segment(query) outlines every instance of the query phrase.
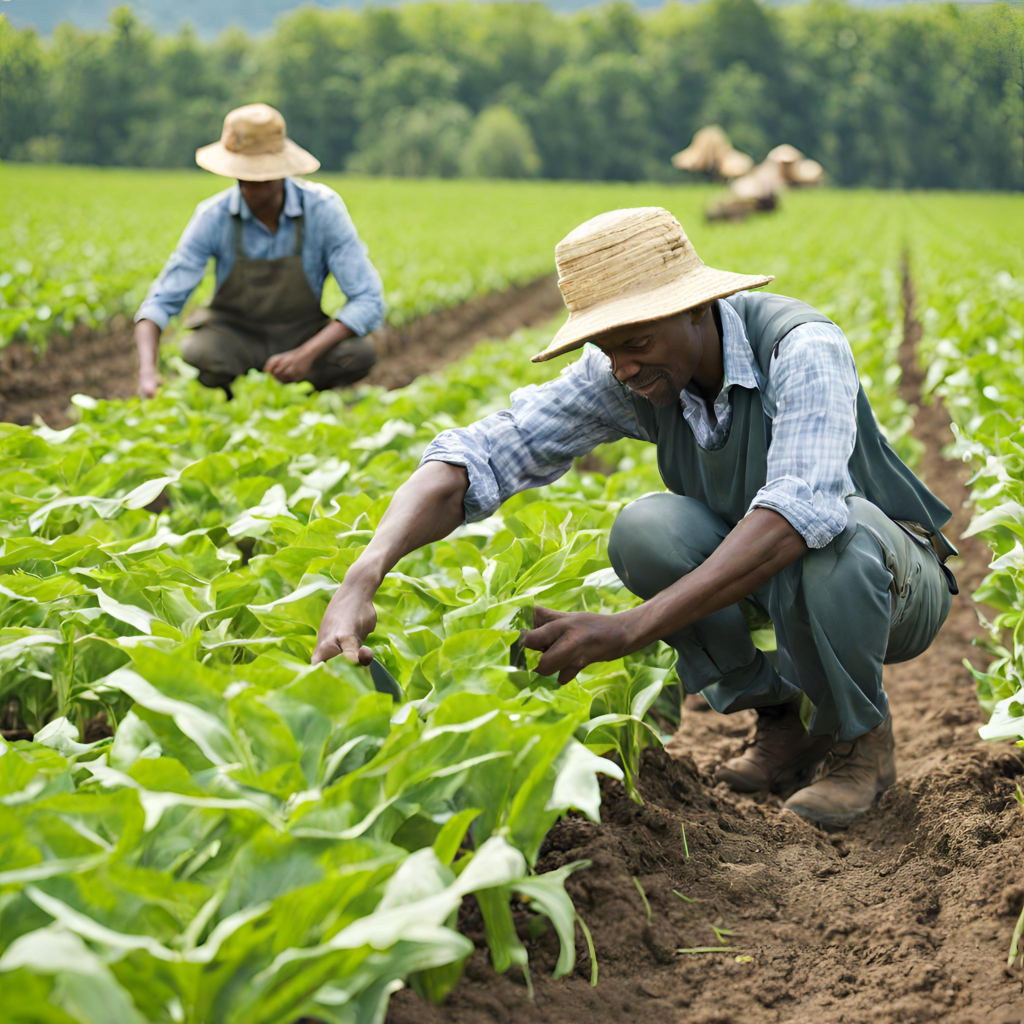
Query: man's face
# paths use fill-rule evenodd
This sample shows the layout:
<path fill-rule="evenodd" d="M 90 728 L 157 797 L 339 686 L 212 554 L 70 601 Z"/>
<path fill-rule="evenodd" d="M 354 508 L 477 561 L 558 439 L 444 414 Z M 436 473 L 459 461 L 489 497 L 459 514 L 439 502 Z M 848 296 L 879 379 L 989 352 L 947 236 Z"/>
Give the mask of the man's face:
<path fill-rule="evenodd" d="M 689 310 L 656 321 L 614 329 L 590 339 L 610 357 L 615 377 L 637 394 L 647 398 L 655 405 L 666 406 L 678 401 L 681 392 L 690 382 L 704 353 L 704 344 L 700 324 L 694 326 Z M 710 310 L 704 317 L 711 317 Z"/>
<path fill-rule="evenodd" d="M 284 187 L 283 178 L 271 181 L 253 182 L 239 180 L 239 184 L 242 195 L 248 207 L 254 214 L 258 214 L 265 209 L 271 209 L 280 201 Z"/>

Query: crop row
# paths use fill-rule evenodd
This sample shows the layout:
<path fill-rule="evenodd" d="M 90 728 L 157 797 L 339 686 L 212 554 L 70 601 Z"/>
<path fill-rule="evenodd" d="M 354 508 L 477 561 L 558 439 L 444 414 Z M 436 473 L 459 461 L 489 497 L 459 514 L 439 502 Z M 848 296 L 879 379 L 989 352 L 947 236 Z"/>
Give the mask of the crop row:
<path fill-rule="evenodd" d="M 53 334 L 66 333 L 78 322 L 96 328 L 117 314 L 133 314 L 172 249 L 197 203 L 230 183 L 205 173 L 108 170 L 83 168 L 4 165 L 0 167 L 0 328 L 0 348 L 16 338 L 41 345 Z M 477 295 L 526 282 L 551 271 L 554 242 L 578 223 L 610 207 L 657 203 L 672 206 L 685 222 L 695 220 L 709 189 L 645 185 L 574 185 L 552 183 L 432 182 L 329 176 L 319 178 L 341 193 L 384 281 L 390 323 L 401 324 L 433 309 L 456 305 Z M 323 302 L 330 311 L 342 302 L 336 284 L 330 278 Z M 212 272 L 198 291 L 198 300 L 210 297 Z"/>
<path fill-rule="evenodd" d="M 230 401 L 181 378 L 146 405 L 78 399 L 82 422 L 62 432 L 0 425 L 0 701 L 17 698 L 22 722 L 35 740 L 0 745 L 0 968 L 28 1006 L 48 1007 L 49 1021 L 289 1021 L 305 1011 L 332 1023 L 379 1019 L 396 984 L 406 981 L 436 1000 L 455 983 L 470 946 L 455 928 L 461 898 L 476 895 L 496 969 L 529 966 L 509 909 L 514 893 L 549 922 L 560 942 L 559 975 L 574 968 L 576 915 L 563 887 L 575 864 L 541 875 L 532 872 L 545 833 L 567 808 L 600 816 L 599 773 L 620 777 L 634 794 L 639 750 L 660 736 L 648 712 L 672 682 L 670 650 L 659 645 L 612 664 L 594 666 L 566 687 L 536 676 L 510 648 L 535 601 L 560 609 L 614 610 L 630 600 L 607 567 L 607 530 L 623 503 L 660 486 L 652 446 L 624 441 L 600 453 L 614 474 L 573 472 L 541 493 L 513 497 L 495 517 L 407 557 L 381 588 L 372 647 L 403 689 L 400 702 L 376 690 L 368 671 L 337 662 L 311 669 L 308 662 L 323 609 L 430 436 L 504 405 L 512 389 L 549 378 L 553 370 L 527 361 L 544 339 L 534 333 L 478 350 L 440 375 L 391 393 L 313 396 L 253 374 Z M 698 244 L 709 263 L 776 270 L 779 288 L 818 303 L 847 329 L 883 422 L 901 448 L 912 455 L 892 364 L 899 337 L 898 236 L 879 197 L 801 197 L 798 212 L 730 231 L 705 231 Z M 866 229 L 861 238 L 837 231 L 855 203 Z"/>
<path fill-rule="evenodd" d="M 917 198 L 908 213 L 915 229 L 914 275 L 922 305 L 923 356 L 927 370 L 924 392 L 941 397 L 953 420 L 957 440 L 956 451 L 974 466 L 971 500 L 976 513 L 968 532 L 982 537 L 993 550 L 990 572 L 974 596 L 990 616 L 987 649 L 993 660 L 983 669 L 974 668 L 980 701 L 993 718 L 981 734 L 992 739 L 1020 738 L 1024 746 L 1024 271 L 1019 240 L 1024 236 L 1024 203 L 1014 197 L 1000 200 L 1000 218 L 992 218 L 991 199 L 936 196 L 926 204 Z"/>

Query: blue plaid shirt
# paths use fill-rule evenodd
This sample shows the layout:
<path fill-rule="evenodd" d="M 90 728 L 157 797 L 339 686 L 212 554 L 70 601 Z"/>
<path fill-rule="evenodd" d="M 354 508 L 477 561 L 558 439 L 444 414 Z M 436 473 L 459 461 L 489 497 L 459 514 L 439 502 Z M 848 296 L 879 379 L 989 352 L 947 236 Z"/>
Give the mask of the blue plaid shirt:
<path fill-rule="evenodd" d="M 333 274 L 348 302 L 334 315 L 357 335 L 367 335 L 381 326 L 384 310 L 382 281 L 371 261 L 341 197 L 324 184 L 286 177 L 284 203 L 276 233 L 272 233 L 250 211 L 237 184 L 199 204 L 177 246 L 137 312 L 135 320 L 148 319 L 165 329 L 171 317 L 177 315 L 202 279 L 211 256 L 216 262 L 216 288 L 221 286 L 235 264 L 233 216 L 242 216 L 242 250 L 248 258 L 269 260 L 291 255 L 295 246 L 295 220 L 302 215 L 304 222 L 302 265 L 314 295 L 321 296 L 328 273 Z"/>
<path fill-rule="evenodd" d="M 737 386 L 761 391 L 763 409 L 773 423 L 766 482 L 753 499 L 750 508 L 770 508 L 784 516 L 812 548 L 824 547 L 846 527 L 846 498 L 855 492 L 848 465 L 856 441 L 856 401 L 859 383 L 852 351 L 841 329 L 830 323 L 809 323 L 795 328 L 783 340 L 767 381 L 757 365 L 741 316 L 727 303 L 720 302 L 725 372 L 723 386 L 713 404 L 714 424 L 702 397 L 689 387 L 679 395 L 683 414 L 699 445 L 709 451 L 724 445 L 731 425 L 730 389 Z M 490 516 L 507 498 L 520 491 L 550 483 L 568 471 L 573 461 L 601 444 L 627 437 L 652 441 L 639 426 L 628 394 L 613 375 L 610 360 L 598 347 L 587 344 L 581 357 L 553 381 L 516 390 L 511 397 L 511 406 L 464 428 L 442 431 L 427 448 L 420 462 L 441 461 L 466 467 L 470 482 L 464 505 L 467 522 Z"/>

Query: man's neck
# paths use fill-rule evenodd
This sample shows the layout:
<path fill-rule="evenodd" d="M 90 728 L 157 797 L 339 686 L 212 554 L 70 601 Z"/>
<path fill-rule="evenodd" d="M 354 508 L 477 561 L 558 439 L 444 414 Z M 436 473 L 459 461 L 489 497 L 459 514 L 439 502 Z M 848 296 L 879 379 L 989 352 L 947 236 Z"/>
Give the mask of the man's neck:
<path fill-rule="evenodd" d="M 269 204 L 253 215 L 273 234 L 276 234 L 279 226 L 280 218 L 284 205 L 284 196 L 282 192 L 280 200 L 272 205 Z"/>
<path fill-rule="evenodd" d="M 705 318 L 701 325 L 703 348 L 703 354 L 691 381 L 710 407 L 724 384 L 723 331 L 718 303 L 714 301 L 711 308 L 712 315 Z"/>

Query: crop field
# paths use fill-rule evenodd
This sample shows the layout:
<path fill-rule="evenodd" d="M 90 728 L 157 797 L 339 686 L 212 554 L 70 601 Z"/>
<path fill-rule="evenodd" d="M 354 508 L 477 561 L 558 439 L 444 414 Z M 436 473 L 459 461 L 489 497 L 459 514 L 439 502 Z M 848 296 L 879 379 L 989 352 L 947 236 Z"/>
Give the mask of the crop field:
<path fill-rule="evenodd" d="M 225 180 L 202 172 L 133 171 L 60 167 L 28 167 L 0 165 L 0 249 L 5 257 L 0 276 L 0 347 L 16 338 L 37 343 L 78 323 L 101 324 L 116 314 L 133 313 L 176 243 L 196 204 L 229 184 Z M 340 191 L 384 281 L 391 323 L 400 324 L 421 314 L 549 273 L 554 243 L 578 223 L 603 210 L 620 206 L 670 203 L 693 221 L 711 189 L 636 185 L 393 181 L 325 175 L 315 178 Z M 342 301 L 332 277 L 323 301 L 328 309 Z M 213 280 L 211 272 L 197 294 L 200 300 L 209 296 Z"/>
<path fill-rule="evenodd" d="M 77 396 L 77 423 L 63 430 L 0 423 L 0 708 L 16 714 L 23 739 L 0 740 L 0 972 L 4 991 L 19 994 L 4 1020 L 59 1024 L 287 1024 L 305 1015 L 332 1024 L 445 1020 L 433 1006 L 491 984 L 462 971 L 485 948 L 494 971 L 516 979 L 497 999 L 519 1020 L 615 1020 L 635 987 L 633 961 L 602 963 L 602 933 L 588 929 L 613 896 L 586 902 L 586 878 L 608 868 L 589 855 L 552 862 L 550 849 L 576 850 L 560 829 L 594 829 L 657 810 L 642 770 L 669 740 L 680 709 L 672 652 L 662 644 L 586 671 L 565 687 L 537 675 L 515 641 L 533 606 L 611 612 L 635 601 L 607 567 L 607 530 L 624 504 L 662 486 L 651 445 L 619 441 L 547 488 L 512 498 L 497 515 L 405 558 L 383 584 L 371 646 L 402 692 L 380 692 L 370 671 L 338 661 L 310 667 L 317 628 L 329 598 L 435 433 L 505 406 L 510 391 L 552 378 L 559 368 L 529 362 L 552 328 L 494 342 L 403 389 L 316 394 L 251 373 L 230 401 L 181 374 L 148 403 Z M 1024 198 L 828 191 L 788 195 L 782 212 L 740 225 L 702 223 L 707 188 L 396 182 L 324 178 L 342 192 L 382 274 L 395 322 L 551 271 L 553 242 L 582 219 L 609 207 L 659 203 L 675 212 L 709 265 L 777 275 L 772 289 L 810 301 L 845 328 L 878 418 L 902 457 L 916 465 L 947 443 L 972 466 L 973 532 L 991 547 L 992 569 L 976 591 L 985 623 L 981 645 L 949 660 L 950 677 L 969 659 L 993 741 L 1024 738 Z M 2 336 L 39 345 L 55 331 L 132 310 L 212 180 L 197 174 L 0 167 Z M 766 925 L 737 936 L 711 896 L 712 850 L 729 829 L 683 813 L 651 826 L 648 862 L 640 854 L 615 898 L 636 900 L 652 977 L 739 993 L 774 962 Z M 979 802 L 999 807 L 970 828 L 998 835 L 975 858 L 969 839 L 950 840 L 960 866 L 1007 905 L 995 934 L 970 938 L 999 971 L 1016 961 L 1024 920 L 1022 879 L 998 875 L 1024 820 L 979 769 Z M 903 374 L 909 286 L 915 289 L 921 395 L 909 396 Z M 771 827 L 808 857 L 843 856 L 808 826 L 800 833 L 780 815 Z M 956 436 L 920 436 L 918 404 L 943 403 Z M 549 1018 L 534 1013 L 557 990 L 578 993 Z M 665 921 L 681 922 L 667 947 L 658 937 Z M 482 998 L 460 1020 L 488 1020 Z M 736 809 L 699 804 L 718 823 Z M 770 813 L 756 805 L 736 834 Z M 707 790 L 694 767 L 689 789 Z M 695 888 L 673 893 L 668 876 Z M 1005 767 L 998 784 L 1019 786 Z"/>

